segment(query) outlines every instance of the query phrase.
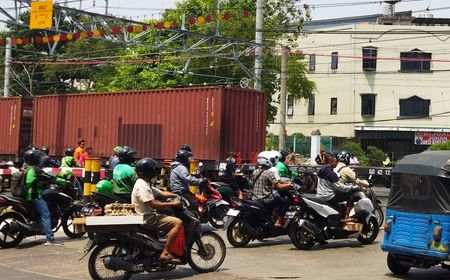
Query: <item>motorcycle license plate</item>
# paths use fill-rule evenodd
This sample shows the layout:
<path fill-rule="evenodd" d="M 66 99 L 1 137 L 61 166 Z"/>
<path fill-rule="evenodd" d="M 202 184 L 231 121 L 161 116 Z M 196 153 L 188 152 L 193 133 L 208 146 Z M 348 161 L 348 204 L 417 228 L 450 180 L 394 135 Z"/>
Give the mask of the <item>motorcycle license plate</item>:
<path fill-rule="evenodd" d="M 229 209 L 227 213 L 228 216 L 231 216 L 236 217 L 240 212 L 239 210 L 233 209 Z"/>
<path fill-rule="evenodd" d="M 286 219 L 290 219 L 294 218 L 296 212 L 292 211 L 288 211 L 287 213 L 286 211 L 285 217 Z"/>

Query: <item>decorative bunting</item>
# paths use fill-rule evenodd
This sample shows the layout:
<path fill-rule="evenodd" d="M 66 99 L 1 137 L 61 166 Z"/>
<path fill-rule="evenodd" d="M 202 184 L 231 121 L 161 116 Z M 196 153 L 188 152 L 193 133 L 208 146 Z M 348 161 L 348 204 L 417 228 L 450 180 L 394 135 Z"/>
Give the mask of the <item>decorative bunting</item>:
<path fill-rule="evenodd" d="M 48 36 L 38 36 L 30 38 L 29 37 L 17 38 L 12 38 L 12 45 L 24 45 L 32 43 L 38 44 L 47 43 L 52 43 L 62 41 L 62 42 L 87 38 L 102 37 L 106 36 L 107 34 L 118 35 L 122 34 L 122 28 L 118 26 L 114 26 L 109 32 L 103 29 L 74 32 L 75 33 L 60 34 L 56 34 Z M 154 22 L 149 24 L 137 25 L 132 25 L 126 26 L 125 30 L 129 33 L 137 33 L 144 32 L 148 30 L 156 30 L 175 28 L 179 27 L 177 21 L 165 21 L 163 22 Z M 207 15 L 205 16 L 201 15 L 196 17 L 193 16 L 189 17 L 187 23 L 190 25 L 210 23 L 215 19 L 212 15 Z M 224 12 L 216 15 L 215 18 L 218 21 L 229 20 L 232 18 L 232 14 L 228 12 Z M 242 17 L 250 17 L 250 12 L 246 10 L 242 10 Z M 0 45 L 3 46 L 7 43 L 4 38 L 0 38 Z"/>

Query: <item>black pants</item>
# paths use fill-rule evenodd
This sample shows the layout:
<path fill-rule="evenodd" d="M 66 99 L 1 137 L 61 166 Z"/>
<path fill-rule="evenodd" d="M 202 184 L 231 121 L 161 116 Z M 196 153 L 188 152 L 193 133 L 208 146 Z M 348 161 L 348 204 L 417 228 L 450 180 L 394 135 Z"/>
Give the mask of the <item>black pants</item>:
<path fill-rule="evenodd" d="M 279 214 L 277 215 L 284 217 L 285 214 L 288 208 L 291 200 L 285 197 L 275 197 L 271 202 L 267 203 L 262 202 L 271 212 L 274 210 Z"/>
<path fill-rule="evenodd" d="M 339 203 L 342 202 L 346 201 L 346 206 L 349 207 L 353 207 L 354 203 L 358 201 L 358 197 L 355 196 L 354 193 L 350 192 L 337 192 L 334 197 L 330 200 L 329 199 L 328 203 L 334 206 L 338 209 L 339 209 Z"/>

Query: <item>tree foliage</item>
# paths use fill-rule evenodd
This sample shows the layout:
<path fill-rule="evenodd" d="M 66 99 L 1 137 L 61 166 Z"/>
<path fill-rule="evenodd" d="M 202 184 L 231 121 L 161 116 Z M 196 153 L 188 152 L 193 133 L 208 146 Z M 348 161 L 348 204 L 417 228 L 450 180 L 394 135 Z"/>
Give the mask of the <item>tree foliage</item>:
<path fill-rule="evenodd" d="M 174 41 L 162 47 L 156 45 L 173 35 L 167 31 L 155 29 L 141 38 L 142 44 L 125 46 L 105 40 L 93 39 L 60 42 L 54 50 L 54 55 L 44 59 L 75 61 L 80 58 L 95 58 L 110 59 L 115 64 L 89 65 L 20 65 L 14 64 L 13 69 L 16 74 L 16 79 L 13 83 L 13 90 L 16 94 L 31 95 L 80 91 L 115 91 L 145 89 L 182 87 L 194 85 L 239 84 L 241 79 L 254 72 L 254 55 L 242 56 L 238 60 L 209 56 L 207 50 L 202 57 L 196 57 L 195 52 L 171 51 L 181 49 L 181 41 Z M 276 116 L 276 108 L 272 104 L 274 94 L 279 91 L 280 53 L 272 51 L 280 48 L 279 43 L 283 42 L 292 47 L 298 38 L 298 33 L 285 33 L 285 29 L 300 30 L 309 18 L 309 7 L 296 0 L 264 0 L 264 40 L 262 86 L 263 91 L 267 93 L 269 105 L 267 114 L 269 123 Z M 220 2 L 220 12 L 229 11 L 232 15 L 230 20 L 220 22 L 219 27 L 220 36 L 245 41 L 254 41 L 256 0 L 229 0 Z M 288 71 L 288 99 L 293 100 L 310 97 L 315 88 L 315 84 L 306 78 L 307 69 L 302 55 L 290 55 Z M 179 25 L 184 14 L 186 18 L 210 15 L 215 19 L 217 15 L 217 0 L 184 0 L 177 3 L 176 9 L 167 10 L 163 15 L 161 21 L 177 21 Z M 43 59 L 38 54 L 43 51 L 48 51 L 48 46 L 44 44 L 30 44 L 17 47 L 13 55 L 16 61 L 29 52 L 28 59 Z M 214 20 L 209 23 L 189 25 L 188 30 L 211 36 L 216 34 L 216 23 Z M 11 27 L 7 35 L 30 37 L 43 36 L 43 31 Z M 210 42 L 197 46 L 196 52 L 210 47 Z M 62 22 L 63 27 L 67 30 L 74 29 L 68 23 Z M 29 14 L 21 15 L 23 21 L 27 23 Z M 132 63 L 128 61 L 144 59 L 143 63 Z M 217 39 L 216 49 L 224 42 Z M 243 16 L 243 11 L 249 11 L 249 16 Z M 79 20 L 87 21 L 81 14 Z"/>
<path fill-rule="evenodd" d="M 450 140 L 440 143 L 434 144 L 429 147 L 430 150 L 450 150 Z"/>

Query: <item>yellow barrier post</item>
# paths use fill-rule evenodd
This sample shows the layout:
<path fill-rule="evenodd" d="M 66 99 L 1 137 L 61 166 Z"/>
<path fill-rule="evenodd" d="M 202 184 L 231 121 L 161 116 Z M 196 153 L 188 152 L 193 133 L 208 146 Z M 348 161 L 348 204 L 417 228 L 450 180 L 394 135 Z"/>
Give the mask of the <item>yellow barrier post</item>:
<path fill-rule="evenodd" d="M 90 158 L 92 162 L 91 173 L 92 171 L 91 189 L 91 193 L 96 191 L 96 185 L 100 180 L 100 172 L 101 162 L 101 158 L 95 157 L 91 157 L 93 158 Z"/>
<path fill-rule="evenodd" d="M 89 157 L 85 159 L 84 174 L 84 178 L 83 182 L 84 182 L 83 192 L 84 196 L 91 196 L 91 182 L 92 178 L 91 174 L 92 166 L 92 161 Z"/>
<path fill-rule="evenodd" d="M 190 174 L 195 174 L 196 170 L 197 172 L 199 161 L 197 160 L 192 160 L 190 163 Z M 192 194 L 193 192 L 193 194 L 197 193 L 197 186 L 190 186 L 189 188 Z"/>

